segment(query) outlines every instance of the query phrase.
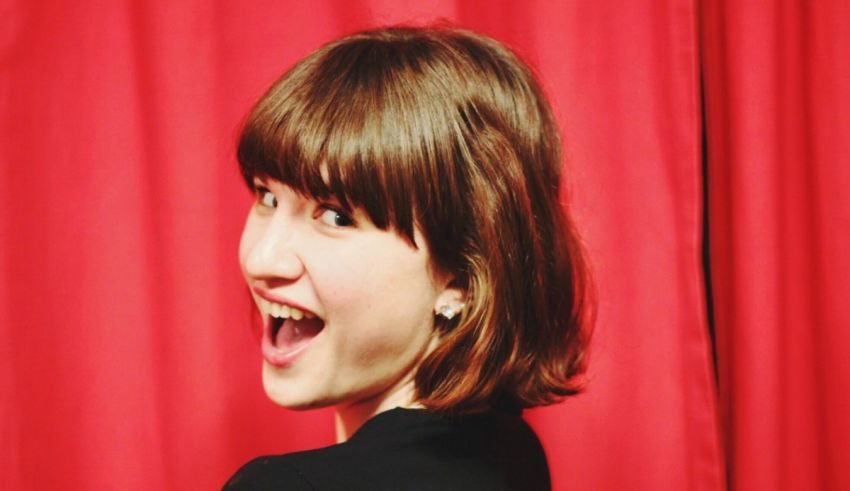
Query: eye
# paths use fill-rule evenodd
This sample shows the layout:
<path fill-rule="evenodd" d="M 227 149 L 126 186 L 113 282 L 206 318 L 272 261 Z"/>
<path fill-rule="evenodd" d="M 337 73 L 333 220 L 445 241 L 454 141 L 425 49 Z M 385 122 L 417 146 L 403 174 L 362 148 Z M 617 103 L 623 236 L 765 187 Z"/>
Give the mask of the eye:
<path fill-rule="evenodd" d="M 323 205 L 317 210 L 318 220 L 324 224 L 334 228 L 339 228 L 354 226 L 354 221 L 349 215 L 342 211 L 333 207 L 327 205 Z"/>
<path fill-rule="evenodd" d="M 276 198 L 272 192 L 266 188 L 262 186 L 257 186 L 256 189 L 257 200 L 260 205 L 271 208 L 276 208 L 278 203 Z"/>

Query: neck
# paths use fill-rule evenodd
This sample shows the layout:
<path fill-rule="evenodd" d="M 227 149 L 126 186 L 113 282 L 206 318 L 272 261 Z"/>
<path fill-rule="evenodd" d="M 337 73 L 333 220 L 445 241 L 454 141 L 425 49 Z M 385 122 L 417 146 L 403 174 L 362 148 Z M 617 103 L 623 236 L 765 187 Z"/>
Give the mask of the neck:
<path fill-rule="evenodd" d="M 414 385 L 412 380 L 408 383 L 404 384 L 392 391 L 364 400 L 336 407 L 335 416 L 336 439 L 338 443 L 346 441 L 370 418 L 380 413 L 397 407 L 408 408 L 419 408 L 424 407 L 414 401 Z"/>

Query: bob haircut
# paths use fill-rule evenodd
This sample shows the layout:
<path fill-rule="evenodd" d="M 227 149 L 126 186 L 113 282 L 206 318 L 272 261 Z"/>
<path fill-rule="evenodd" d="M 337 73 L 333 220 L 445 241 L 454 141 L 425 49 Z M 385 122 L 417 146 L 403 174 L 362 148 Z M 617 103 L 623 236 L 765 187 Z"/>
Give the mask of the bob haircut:
<path fill-rule="evenodd" d="M 239 139 L 237 155 L 244 180 L 253 191 L 255 176 L 281 181 L 303 195 L 318 200 L 334 198 L 348 211 L 361 208 L 379 229 L 392 229 L 415 246 L 414 229 L 419 229 L 431 252 L 433 270 L 447 276 L 464 294 L 465 308 L 450 321 L 436 316 L 435 327 L 441 334 L 439 345 L 419 366 L 415 378 L 417 401 L 432 411 L 459 414 L 497 408 L 513 410 L 552 403 L 581 390 L 589 331 L 589 279 L 579 238 L 560 201 L 561 163 L 559 133 L 548 103 L 530 70 L 506 47 L 482 35 L 451 28 L 396 27 L 354 34 L 325 45 L 292 67 L 270 88 L 248 115 Z"/>

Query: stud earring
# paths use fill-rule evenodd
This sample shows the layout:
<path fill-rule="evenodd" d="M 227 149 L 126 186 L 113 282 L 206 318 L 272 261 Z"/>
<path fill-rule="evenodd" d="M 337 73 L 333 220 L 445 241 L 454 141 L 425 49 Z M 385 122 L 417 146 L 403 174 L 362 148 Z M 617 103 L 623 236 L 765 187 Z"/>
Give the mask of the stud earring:
<path fill-rule="evenodd" d="M 452 305 L 446 304 L 438 308 L 437 315 L 442 317 L 446 319 L 446 320 L 450 320 L 456 316 L 463 308 L 465 304 L 460 304 Z"/>

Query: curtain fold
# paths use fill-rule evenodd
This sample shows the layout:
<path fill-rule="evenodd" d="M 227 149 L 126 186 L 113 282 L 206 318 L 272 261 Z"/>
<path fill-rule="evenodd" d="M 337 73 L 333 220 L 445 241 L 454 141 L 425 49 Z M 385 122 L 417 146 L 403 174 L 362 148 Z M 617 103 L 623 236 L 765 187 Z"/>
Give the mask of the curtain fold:
<path fill-rule="evenodd" d="M 845 2 L 715 2 L 703 2 L 702 23 L 707 126 L 711 256 L 715 306 L 721 406 L 732 489 L 814 489 L 829 490 L 850 489 L 850 418 L 846 417 L 850 408 L 850 309 L 846 298 L 850 288 L 850 148 L 850 27 L 850 6 Z"/>

